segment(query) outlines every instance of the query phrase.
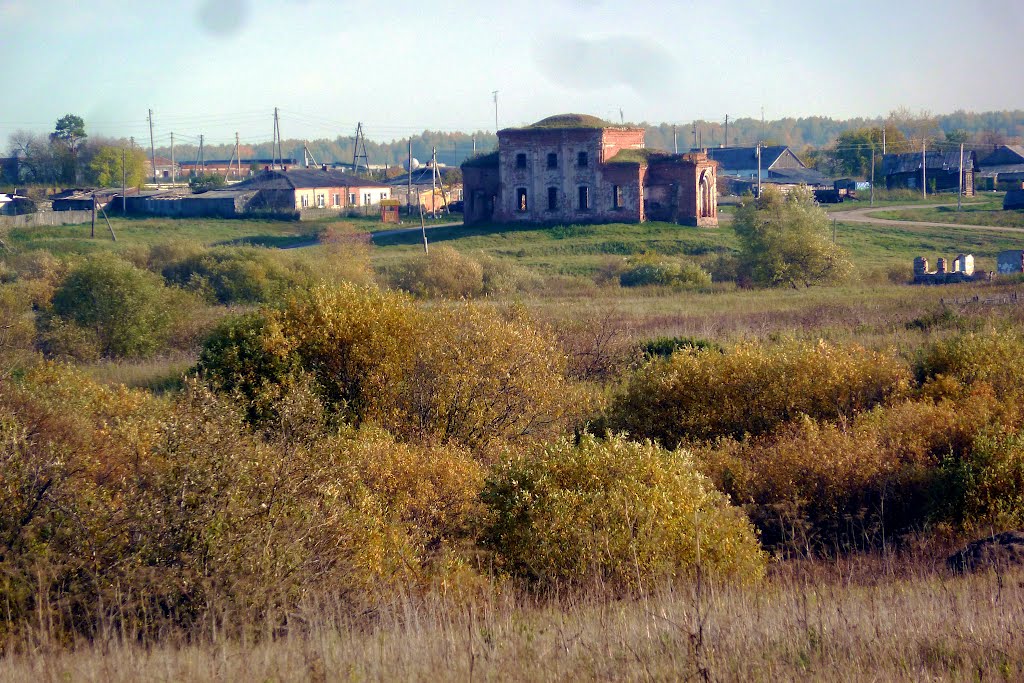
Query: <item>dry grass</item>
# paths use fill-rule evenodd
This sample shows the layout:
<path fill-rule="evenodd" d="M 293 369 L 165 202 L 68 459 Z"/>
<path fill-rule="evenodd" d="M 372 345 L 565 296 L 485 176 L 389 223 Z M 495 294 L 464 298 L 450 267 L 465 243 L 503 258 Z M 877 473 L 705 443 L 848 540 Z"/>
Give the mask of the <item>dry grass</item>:
<path fill-rule="evenodd" d="M 725 680 L 748 681 L 804 680 L 847 681 L 878 680 L 1022 680 L 1024 662 L 1024 571 L 957 576 L 947 573 L 939 560 L 864 556 L 832 562 L 785 562 L 760 587 L 742 588 L 693 583 L 668 587 L 628 599 L 617 598 L 598 588 L 584 595 L 533 598 L 511 590 L 466 603 L 436 595 L 426 598 L 407 596 L 376 604 L 356 614 L 329 601 L 316 601 L 292 616 L 292 632 L 256 642 L 239 642 L 208 632 L 187 645 L 120 643 L 115 633 L 72 650 L 50 650 L 41 642 L 32 651 L 0 660 L 0 679 L 14 681 L 342 680 Z"/>

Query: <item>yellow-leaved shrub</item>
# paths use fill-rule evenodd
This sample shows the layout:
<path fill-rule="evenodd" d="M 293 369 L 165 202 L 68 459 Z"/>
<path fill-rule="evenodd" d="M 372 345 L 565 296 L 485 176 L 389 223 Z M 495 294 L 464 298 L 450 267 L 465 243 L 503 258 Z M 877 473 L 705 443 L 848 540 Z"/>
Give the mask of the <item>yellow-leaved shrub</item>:
<path fill-rule="evenodd" d="M 493 471 L 488 479 L 482 497 L 489 510 L 482 543 L 494 553 L 498 568 L 544 586 L 604 583 L 623 589 L 640 589 L 667 578 L 693 575 L 698 569 L 707 575 L 743 580 L 757 579 L 764 573 L 765 559 L 749 521 L 697 468 L 689 452 L 665 450 L 651 442 L 635 443 L 615 434 L 603 439 L 584 434 L 577 444 L 565 438 L 511 459 Z"/>
<path fill-rule="evenodd" d="M 721 436 L 740 437 L 764 433 L 785 422 L 802 415 L 820 419 L 847 418 L 905 394 L 910 388 L 911 375 L 908 366 L 890 354 L 872 351 L 856 345 L 842 346 L 824 342 L 791 341 L 777 344 L 743 343 L 724 353 L 710 349 L 680 350 L 666 360 L 654 359 L 630 377 L 627 388 L 610 409 L 610 426 L 638 437 L 655 439 L 671 447 L 685 440 L 709 439 Z"/>

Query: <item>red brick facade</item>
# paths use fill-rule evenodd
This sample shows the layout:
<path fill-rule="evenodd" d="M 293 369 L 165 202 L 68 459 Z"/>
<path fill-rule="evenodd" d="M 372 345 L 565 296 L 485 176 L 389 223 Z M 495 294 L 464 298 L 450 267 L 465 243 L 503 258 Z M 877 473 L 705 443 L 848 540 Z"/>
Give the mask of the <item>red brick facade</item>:
<path fill-rule="evenodd" d="M 545 120 L 530 127 L 498 131 L 499 147 L 498 152 L 469 161 L 463 166 L 466 224 L 485 222 L 575 223 L 638 222 L 654 219 L 706 226 L 717 226 L 716 164 L 703 154 L 671 155 L 644 150 L 644 129 L 606 124 L 595 125 L 593 118 L 568 115 Z M 574 125 L 574 116 L 587 125 Z M 559 118 L 558 126 L 547 123 Z"/>

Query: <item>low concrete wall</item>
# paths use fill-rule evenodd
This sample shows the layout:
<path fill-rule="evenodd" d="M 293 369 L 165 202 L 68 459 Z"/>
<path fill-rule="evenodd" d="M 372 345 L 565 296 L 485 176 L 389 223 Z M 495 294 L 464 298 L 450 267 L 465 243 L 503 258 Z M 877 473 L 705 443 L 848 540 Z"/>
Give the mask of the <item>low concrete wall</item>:
<path fill-rule="evenodd" d="M 88 223 L 92 221 L 92 211 L 42 211 L 37 213 L 14 216 L 0 216 L 0 227 L 16 228 L 27 227 L 47 227 Z M 102 215 L 98 215 L 98 220 L 102 221 Z"/>

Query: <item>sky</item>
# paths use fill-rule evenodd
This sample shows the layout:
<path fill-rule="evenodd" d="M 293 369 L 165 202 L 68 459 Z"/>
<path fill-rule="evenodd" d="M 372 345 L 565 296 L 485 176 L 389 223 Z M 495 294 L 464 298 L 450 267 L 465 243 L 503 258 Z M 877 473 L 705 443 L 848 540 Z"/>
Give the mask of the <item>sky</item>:
<path fill-rule="evenodd" d="M 426 130 L 494 131 L 497 90 L 497 127 L 524 125 L 556 113 L 587 113 L 614 121 L 668 123 L 748 117 L 773 119 L 816 115 L 840 118 L 880 116 L 900 107 L 935 114 L 1024 108 L 1018 70 L 1024 58 L 1024 1 L 990 0 L 984 3 L 943 0 L 861 0 L 857 2 L 658 0 L 391 0 L 177 0 L 173 2 L 117 2 L 106 0 L 0 0 L 0 61 L 7 85 L 0 101 L 0 151 L 15 130 L 52 131 L 56 120 L 68 112 L 84 117 L 89 135 L 128 136 L 149 144 L 148 110 L 152 110 L 155 142 L 197 142 L 201 133 L 209 143 L 267 141 L 272 137 L 274 107 L 279 108 L 281 137 L 313 139 L 352 135 L 360 121 L 369 140 L 390 141 Z"/>

